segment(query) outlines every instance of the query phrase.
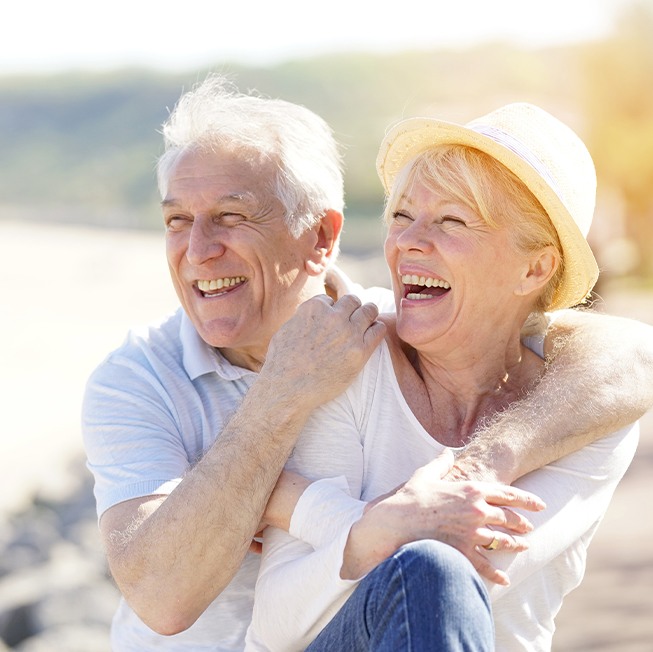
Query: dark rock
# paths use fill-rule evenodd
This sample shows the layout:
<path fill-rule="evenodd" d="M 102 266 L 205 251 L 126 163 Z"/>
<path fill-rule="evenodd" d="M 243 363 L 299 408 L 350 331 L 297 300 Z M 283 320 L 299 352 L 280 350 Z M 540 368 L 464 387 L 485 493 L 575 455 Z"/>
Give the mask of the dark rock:
<path fill-rule="evenodd" d="M 11 648 L 31 635 L 30 624 L 29 605 L 20 605 L 16 607 L 0 613 L 0 637 L 3 642 Z"/>

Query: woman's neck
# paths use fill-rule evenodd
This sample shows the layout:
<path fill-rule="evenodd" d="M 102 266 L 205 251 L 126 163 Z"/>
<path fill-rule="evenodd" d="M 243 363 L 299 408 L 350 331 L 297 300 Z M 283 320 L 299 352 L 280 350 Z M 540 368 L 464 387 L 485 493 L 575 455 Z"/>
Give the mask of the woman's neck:
<path fill-rule="evenodd" d="M 538 379 L 543 367 L 542 359 L 521 345 L 518 331 L 501 339 L 494 337 L 492 345 L 476 340 L 458 352 L 435 347 L 430 351 L 418 351 L 400 341 L 390 324 L 387 338 L 397 379 L 403 395 L 409 406 L 424 428 L 441 443 L 451 446 L 461 446 L 467 443 L 482 422 L 503 410 L 512 402 L 521 398 Z"/>

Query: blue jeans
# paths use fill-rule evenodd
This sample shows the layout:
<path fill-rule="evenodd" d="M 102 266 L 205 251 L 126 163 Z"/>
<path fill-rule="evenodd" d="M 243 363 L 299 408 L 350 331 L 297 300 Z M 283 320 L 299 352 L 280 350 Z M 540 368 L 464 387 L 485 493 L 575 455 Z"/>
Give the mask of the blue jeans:
<path fill-rule="evenodd" d="M 489 599 L 484 585 L 469 561 L 456 549 L 433 540 L 425 540 L 406 545 L 368 574 L 336 615 L 308 648 L 306 652 L 349 652 L 368 651 L 383 652 L 486 652 L 494 650 L 494 629 Z"/>

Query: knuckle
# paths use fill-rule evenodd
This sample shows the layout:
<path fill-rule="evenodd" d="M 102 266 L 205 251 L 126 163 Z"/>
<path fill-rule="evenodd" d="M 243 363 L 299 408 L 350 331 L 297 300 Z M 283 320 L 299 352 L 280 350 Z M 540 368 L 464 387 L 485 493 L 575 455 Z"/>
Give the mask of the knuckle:
<path fill-rule="evenodd" d="M 360 307 L 361 303 L 360 299 L 354 295 L 348 294 L 343 296 L 339 299 L 338 303 L 342 306 L 349 308 L 354 307 Z"/>
<path fill-rule="evenodd" d="M 379 314 L 378 308 L 375 304 L 371 303 L 366 303 L 361 306 L 361 310 L 364 312 L 365 316 L 371 320 L 375 319 Z"/>

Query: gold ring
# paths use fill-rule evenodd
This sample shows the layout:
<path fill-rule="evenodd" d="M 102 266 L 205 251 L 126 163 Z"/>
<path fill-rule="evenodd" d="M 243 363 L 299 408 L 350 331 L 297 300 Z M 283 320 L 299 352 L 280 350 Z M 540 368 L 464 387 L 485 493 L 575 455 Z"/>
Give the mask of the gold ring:
<path fill-rule="evenodd" d="M 491 551 L 496 549 L 499 545 L 499 540 L 495 535 L 492 541 L 488 544 L 483 546 L 484 549 Z"/>

